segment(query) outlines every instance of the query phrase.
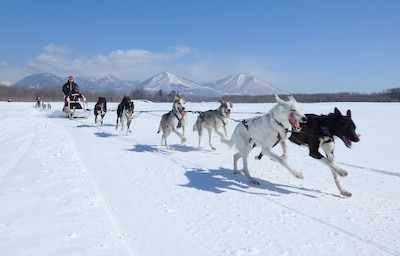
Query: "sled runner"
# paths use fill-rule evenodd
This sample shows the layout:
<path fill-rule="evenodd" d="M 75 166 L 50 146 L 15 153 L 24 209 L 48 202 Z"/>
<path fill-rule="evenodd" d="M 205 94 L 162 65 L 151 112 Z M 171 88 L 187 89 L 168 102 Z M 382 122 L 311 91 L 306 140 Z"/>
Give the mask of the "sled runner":
<path fill-rule="evenodd" d="M 71 96 L 66 97 L 66 104 L 64 107 L 64 111 L 69 119 L 76 118 L 88 118 L 91 112 L 88 108 L 87 110 L 87 104 L 86 99 L 83 95 L 74 93 L 76 94 L 71 94 Z"/>

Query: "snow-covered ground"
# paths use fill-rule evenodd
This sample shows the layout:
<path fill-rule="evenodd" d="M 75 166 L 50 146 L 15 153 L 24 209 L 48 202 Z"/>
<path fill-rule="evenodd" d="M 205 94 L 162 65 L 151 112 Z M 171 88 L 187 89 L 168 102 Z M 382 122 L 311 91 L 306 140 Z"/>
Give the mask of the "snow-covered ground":
<path fill-rule="evenodd" d="M 348 176 L 340 179 L 345 188 L 354 194 L 351 198 L 340 197 L 328 167 L 309 157 L 306 148 L 289 143 L 289 162 L 304 175 L 306 179 L 297 179 L 281 166 L 265 157 L 261 161 L 249 160 L 250 172 L 262 185 L 251 185 L 243 175 L 233 175 L 232 155 L 236 151 L 221 144 L 218 137 L 213 138 L 217 151 L 210 150 L 205 135 L 202 149 L 197 149 L 198 135 L 191 130 L 197 115 L 188 112 L 187 143 L 180 146 L 180 140 L 174 133 L 168 138 L 171 150 L 160 147 L 161 135 L 156 133 L 161 115 L 171 109 L 172 103 L 135 102 L 135 111 L 149 111 L 136 116 L 132 123 L 132 132 L 128 137 L 115 130 L 116 111 L 108 111 L 103 126 L 94 125 L 94 118 L 69 120 L 61 113 L 62 103 L 52 103 L 52 111 L 38 111 L 32 103 L 0 102 L 0 256 L 35 255 L 40 256 L 103 255 L 107 256 L 140 255 L 346 255 L 400 255 L 400 165 L 398 161 L 400 140 L 399 125 L 400 103 L 333 103 L 301 104 L 305 113 L 327 114 L 337 107 L 344 113 L 350 108 L 362 139 L 348 150 L 338 138 L 335 153 L 338 164 L 350 172 Z M 231 118 L 237 120 L 268 112 L 274 104 L 234 104 Z M 187 110 L 198 111 L 218 108 L 218 103 L 188 103 Z M 237 122 L 229 121 L 229 136 Z M 109 103 L 109 110 L 116 109 L 117 103 Z"/>

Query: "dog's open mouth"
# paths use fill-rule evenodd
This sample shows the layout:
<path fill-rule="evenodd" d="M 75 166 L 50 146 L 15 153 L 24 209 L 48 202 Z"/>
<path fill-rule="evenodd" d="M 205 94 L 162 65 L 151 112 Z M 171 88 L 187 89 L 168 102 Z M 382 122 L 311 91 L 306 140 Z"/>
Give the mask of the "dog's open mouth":
<path fill-rule="evenodd" d="M 359 134 L 357 134 L 351 139 L 343 135 L 342 138 L 343 141 L 346 146 L 346 147 L 351 148 L 352 146 L 352 142 L 357 142 L 361 139 L 358 138 L 362 135 Z"/>
<path fill-rule="evenodd" d="M 292 111 L 289 116 L 289 121 L 295 130 L 301 130 L 300 124 L 295 117 L 294 113 Z"/>
<path fill-rule="evenodd" d="M 185 115 L 185 111 L 182 109 L 180 112 L 181 116 L 183 117 Z"/>
<path fill-rule="evenodd" d="M 345 136 L 343 136 L 342 139 L 344 142 L 346 146 L 346 147 L 351 148 L 352 144 L 351 140 L 347 137 Z"/>
<path fill-rule="evenodd" d="M 227 116 L 229 119 L 230 115 L 230 111 L 225 111 L 226 118 Z"/>

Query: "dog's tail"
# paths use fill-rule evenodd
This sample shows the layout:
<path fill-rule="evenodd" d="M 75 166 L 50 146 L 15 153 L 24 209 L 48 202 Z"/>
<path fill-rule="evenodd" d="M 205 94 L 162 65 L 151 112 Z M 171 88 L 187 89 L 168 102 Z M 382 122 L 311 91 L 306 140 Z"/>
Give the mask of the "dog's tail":
<path fill-rule="evenodd" d="M 200 117 L 197 117 L 197 119 L 194 125 L 193 126 L 193 131 L 200 131 L 201 127 L 199 126 L 201 126 L 201 122 Z"/>
<path fill-rule="evenodd" d="M 161 129 L 162 131 L 161 123 L 161 121 L 158 129 L 157 134 L 160 133 Z"/>
<path fill-rule="evenodd" d="M 225 144 L 230 148 L 232 148 L 235 144 L 234 138 L 232 135 L 231 139 L 222 138 L 221 136 L 221 143 Z"/>

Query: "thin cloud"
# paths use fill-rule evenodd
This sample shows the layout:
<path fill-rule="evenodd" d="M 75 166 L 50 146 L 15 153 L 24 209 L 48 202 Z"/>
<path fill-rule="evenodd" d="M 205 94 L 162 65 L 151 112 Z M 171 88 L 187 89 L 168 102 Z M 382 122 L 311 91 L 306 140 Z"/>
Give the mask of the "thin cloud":
<path fill-rule="evenodd" d="M 165 52 L 152 52 L 147 50 L 137 49 L 132 49 L 126 50 L 118 49 L 110 52 L 108 55 L 100 54 L 92 56 L 83 56 L 66 47 L 49 44 L 43 48 L 43 52 L 31 60 L 27 62 L 27 67 L 31 70 L 39 72 L 48 72 L 58 74 L 72 73 L 77 74 L 82 74 L 95 77 L 99 77 L 111 74 L 124 79 L 143 79 L 148 78 L 149 72 L 152 76 L 156 72 L 167 71 L 172 62 L 191 54 L 191 48 L 186 46 L 179 46 Z"/>
<path fill-rule="evenodd" d="M 49 44 L 42 48 L 45 53 L 52 54 L 66 54 L 70 52 L 71 51 L 68 47 L 62 46 L 58 46 L 53 44 Z"/>
<path fill-rule="evenodd" d="M 8 62 L 4 61 L 0 61 L 0 67 L 8 67 Z"/>

